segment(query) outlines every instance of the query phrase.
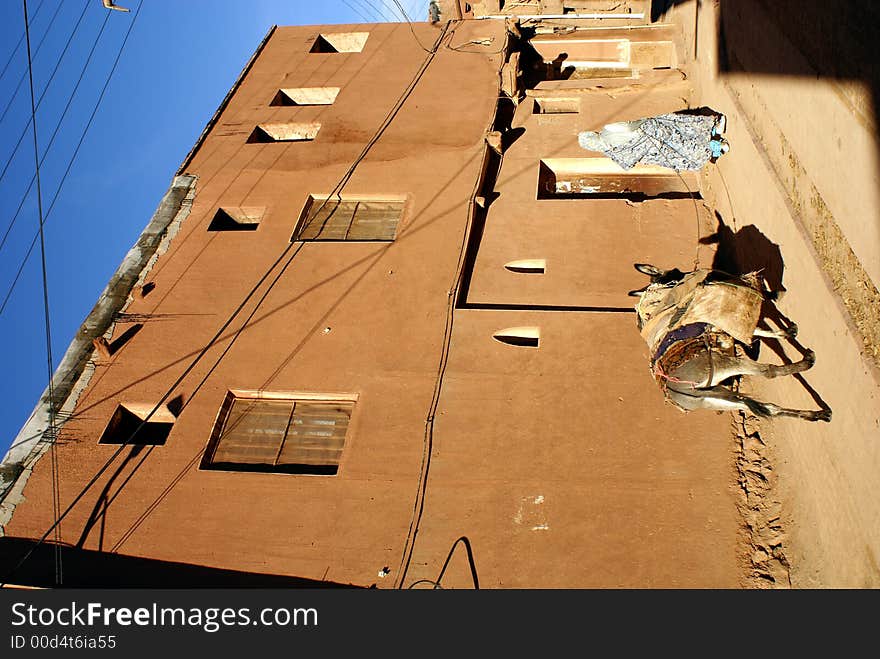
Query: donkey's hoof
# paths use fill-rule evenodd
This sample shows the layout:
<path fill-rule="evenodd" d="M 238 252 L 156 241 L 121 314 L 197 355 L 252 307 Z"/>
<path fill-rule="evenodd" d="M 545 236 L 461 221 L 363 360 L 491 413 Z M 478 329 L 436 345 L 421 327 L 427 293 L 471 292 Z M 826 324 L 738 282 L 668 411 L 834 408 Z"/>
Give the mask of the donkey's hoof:
<path fill-rule="evenodd" d="M 830 422 L 832 418 L 832 409 L 824 409 L 814 413 L 813 421 L 821 421 Z"/>
<path fill-rule="evenodd" d="M 815 363 L 816 359 L 815 352 L 810 349 L 804 354 L 803 361 L 807 364 L 807 368 L 811 368 Z"/>
<path fill-rule="evenodd" d="M 793 339 L 797 337 L 798 333 L 798 327 L 796 323 L 791 323 L 786 330 L 786 335 L 789 339 Z"/>

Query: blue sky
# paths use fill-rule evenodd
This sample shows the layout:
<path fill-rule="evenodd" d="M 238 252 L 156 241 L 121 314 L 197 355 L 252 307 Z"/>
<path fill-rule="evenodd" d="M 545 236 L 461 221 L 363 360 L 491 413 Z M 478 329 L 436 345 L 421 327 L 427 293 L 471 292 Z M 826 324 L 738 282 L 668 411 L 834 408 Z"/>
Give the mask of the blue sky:
<path fill-rule="evenodd" d="M 393 0 L 116 0 L 131 12 L 106 11 L 99 0 L 28 0 L 35 94 L 42 101 L 37 110 L 38 143 L 42 159 L 41 174 L 53 358 L 55 366 L 114 271 L 149 220 L 181 162 L 271 25 L 308 25 L 400 20 Z M 0 304 L 9 296 L 0 315 L 0 332 L 9 367 L 0 387 L 0 457 L 28 417 L 48 381 L 39 241 L 35 247 L 10 295 L 11 286 L 39 227 L 36 187 L 24 196 L 34 174 L 33 138 L 29 128 L 30 104 L 25 43 L 18 40 L 25 34 L 21 0 L 0 0 L 0 67 L 6 66 L 0 81 L 0 169 L 9 165 L 0 182 L 0 238 L 6 237 L 0 253 Z M 425 20 L 428 0 L 398 0 L 413 20 Z M 98 100 L 128 30 L 132 29 L 100 104 Z M 81 138 L 82 143 L 66 178 L 60 185 Z M 84 131 L 97 103 L 97 113 L 83 139 Z M 83 67 L 94 45 L 90 66 Z M 60 120 L 60 129 L 46 151 Z"/>

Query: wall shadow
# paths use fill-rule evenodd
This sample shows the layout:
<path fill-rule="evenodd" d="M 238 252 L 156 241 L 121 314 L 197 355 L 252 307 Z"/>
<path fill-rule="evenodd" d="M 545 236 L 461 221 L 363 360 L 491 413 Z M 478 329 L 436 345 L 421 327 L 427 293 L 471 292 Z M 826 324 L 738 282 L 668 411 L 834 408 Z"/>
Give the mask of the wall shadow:
<path fill-rule="evenodd" d="M 61 548 L 63 564 L 63 587 L 68 588 L 228 588 L 232 587 L 291 588 L 358 588 L 358 586 L 292 576 L 254 573 L 86 550 L 65 545 Z M 54 560 L 55 544 L 44 543 L 37 547 L 27 561 L 13 573 L 4 577 L 10 584 L 48 588 L 54 588 Z M 0 563 L 7 574 L 36 544 L 36 540 L 16 537 L 2 537 L 0 541 Z"/>
<path fill-rule="evenodd" d="M 559 80 L 570 79 L 575 71 L 575 66 L 566 66 L 565 61 L 569 58 L 568 53 L 562 51 L 550 62 L 545 61 L 543 56 L 531 45 L 530 40 L 535 34 L 535 29 L 522 28 L 523 37 L 520 49 L 520 66 L 522 74 L 523 89 L 534 89 L 541 82 Z"/>
<path fill-rule="evenodd" d="M 849 104 L 854 114 L 865 114 L 863 120 L 874 123 L 880 98 L 880 68 L 877 64 L 876 45 L 880 39 L 880 3 L 870 0 L 853 0 L 832 3 L 820 0 L 721 0 L 718 33 L 718 74 L 753 74 L 774 77 L 792 76 L 816 80 L 858 81 L 865 85 L 870 96 L 870 108 L 861 102 L 857 90 L 853 99 L 847 90 L 841 90 L 841 98 Z"/>
<path fill-rule="evenodd" d="M 145 461 L 141 460 L 111 497 L 111 491 L 115 482 L 122 474 L 131 461 L 138 457 L 147 446 L 135 444 L 129 446 L 128 452 L 109 478 L 102 489 L 81 532 L 76 545 L 76 549 L 83 549 L 85 544 L 88 539 L 93 528 L 99 524 L 97 543 L 98 550 L 103 551 L 107 516 L 109 507 L 115 497 L 120 494 L 131 478 Z M 152 446 L 147 453 L 152 451 Z"/>
<path fill-rule="evenodd" d="M 717 0 L 719 4 L 717 50 L 718 74 L 753 74 L 771 77 L 794 77 L 863 82 L 868 89 L 871 104 L 864 119 L 873 123 L 880 103 L 880 69 L 875 52 L 880 36 L 880 4 L 873 0 L 849 0 L 845 2 L 828 2 L 824 0 Z M 693 3 L 698 16 L 704 0 L 654 0 L 651 4 L 651 22 L 662 21 L 668 11 L 677 5 Z M 867 111 L 858 100 L 848 99 L 855 113 Z M 698 32 L 695 36 L 695 55 L 699 55 Z"/>
<path fill-rule="evenodd" d="M 722 0 L 720 4 L 721 14 L 719 48 L 725 56 L 718 61 L 725 72 L 748 72 L 784 76 L 822 77 L 826 78 L 864 80 L 876 89 L 880 74 L 875 53 L 877 38 L 880 33 L 880 5 L 872 0 L 853 0 L 831 3 L 824 0 Z M 774 42 L 760 40 L 761 52 L 753 52 L 761 27 L 770 22 L 804 57 L 793 57 L 777 41 L 775 50 L 765 51 L 774 47 Z"/>
<path fill-rule="evenodd" d="M 681 4 L 691 0 L 653 0 L 651 4 L 651 23 L 661 21 L 667 11 L 676 5 Z"/>

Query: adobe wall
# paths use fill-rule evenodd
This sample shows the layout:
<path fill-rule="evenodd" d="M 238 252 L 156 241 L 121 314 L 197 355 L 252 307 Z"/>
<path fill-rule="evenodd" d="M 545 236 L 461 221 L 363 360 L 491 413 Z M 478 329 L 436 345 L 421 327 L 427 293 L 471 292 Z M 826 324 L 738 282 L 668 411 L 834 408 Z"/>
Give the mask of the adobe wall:
<path fill-rule="evenodd" d="M 875 112 L 877 88 L 870 49 L 877 11 L 867 2 L 847 3 L 773 2 L 756 0 L 724 2 L 679 3 L 663 19 L 679 24 L 683 30 L 685 67 L 696 90 L 695 102 L 726 113 L 731 151 L 705 173 L 702 192 L 720 211 L 726 224 L 725 247 L 745 269 L 764 268 L 770 280 L 787 291 L 777 308 L 801 328 L 796 344 L 761 349 L 763 360 L 796 359 L 808 348 L 816 351 L 817 365 L 802 378 L 750 383 L 759 397 L 792 407 L 831 406 L 834 416 L 830 424 L 783 419 L 761 424 L 761 437 L 776 453 L 772 478 L 777 479 L 788 533 L 784 543 L 794 587 L 877 587 L 880 583 L 880 500 L 876 495 L 880 480 L 880 322 L 880 194 Z"/>
<path fill-rule="evenodd" d="M 576 134 L 601 118 L 625 118 L 628 112 L 678 108 L 685 104 L 680 76 L 673 76 L 642 101 L 634 78 L 612 91 L 581 82 L 588 99 L 581 113 L 545 117 L 525 112 L 508 132 L 501 170 L 486 211 L 484 241 L 474 257 L 472 286 L 460 301 L 453 294 L 487 149 L 485 135 L 495 115 L 504 37 L 501 21 L 466 21 L 439 53 L 389 128 L 361 162 L 344 193 L 405 195 L 407 208 L 395 242 L 304 243 L 287 266 L 291 236 L 308 194 L 328 193 L 342 179 L 426 58 L 406 25 L 334 26 L 332 31 L 371 31 L 363 53 L 308 53 L 322 27 L 278 28 L 186 168 L 199 177 L 190 215 L 147 279 L 155 288 L 134 298 L 127 312 L 141 314 L 143 328 L 110 359 L 95 358 L 95 372 L 58 444 L 62 502 L 68 502 L 117 448 L 96 443 L 119 402 L 153 403 L 185 372 L 169 396 L 185 403 L 164 446 L 127 448 L 62 525 L 64 543 L 145 560 L 380 588 L 435 579 L 457 538 L 470 538 L 482 587 L 738 587 L 748 575 L 736 490 L 735 451 L 728 417 L 709 413 L 690 417 L 666 403 L 647 366 L 648 356 L 627 291 L 646 283 L 630 266 L 643 260 L 691 262 L 695 227 L 707 224 L 690 199 L 656 199 L 633 205 L 626 199 L 537 199 L 540 158 L 582 155 Z M 357 398 L 338 474 L 333 477 L 201 470 L 198 465 L 228 389 L 356 394 Z M 50 464 L 41 459 L 6 530 L 13 540 L 39 537 L 52 522 Z M 247 144 L 255 123 L 293 119 L 323 124 L 313 143 Z M 293 108 L 268 105 L 280 87 L 340 86 L 335 105 Z M 207 232 L 217 206 L 267 207 L 257 231 Z M 496 330 L 518 324 L 542 327 L 538 349 L 495 341 Z M 184 370 L 265 274 L 243 312 L 188 374 Z M 546 257 L 548 271 L 536 279 L 504 269 L 505 262 L 526 256 Z M 443 587 L 473 587 L 463 554 L 454 555 Z M 416 24 L 416 37 L 430 45 L 439 28 Z M 399 569 L 406 547 L 414 547 L 407 580 Z M 515 305 L 558 305 L 575 309 L 522 309 Z M 266 292 L 245 331 L 236 331 Z"/>
<path fill-rule="evenodd" d="M 119 403 L 155 404 L 165 394 L 185 405 L 164 446 L 127 446 L 61 525 L 63 543 L 85 549 L 249 573 L 297 575 L 311 580 L 371 585 L 382 568 L 398 565 L 410 522 L 423 450 L 423 432 L 444 334 L 444 319 L 474 187 L 481 171 L 486 131 L 495 114 L 500 56 L 506 39 L 502 23 L 461 24 L 444 43 L 387 130 L 362 160 L 344 188 L 344 194 L 401 195 L 407 203 L 395 242 L 308 243 L 292 247 L 291 238 L 309 194 L 329 194 L 357 160 L 424 63 L 440 29 L 429 24 L 401 25 L 278 27 L 189 163 L 186 172 L 198 177 L 191 212 L 146 278 L 152 290 L 136 290 L 127 310 L 143 327 L 110 358 L 93 354 L 95 372 L 59 439 L 60 497 L 64 508 L 120 447 L 97 442 Z M 201 470 L 198 466 L 225 394 L 230 389 L 356 394 L 358 398 L 338 475 L 334 478 Z M 39 538 L 53 522 L 50 460 L 39 460 L 4 533 L 11 538 Z M 315 141 L 268 144 L 247 143 L 256 124 L 271 121 L 321 122 Z M 210 232 L 206 229 L 220 206 L 266 207 L 257 231 Z M 334 105 L 280 107 L 269 105 L 280 88 L 326 86 L 341 88 Z M 362 53 L 310 53 L 320 32 L 370 32 Z M 200 360 L 195 358 L 245 299 L 244 307 Z M 119 321 L 111 341 L 134 325 Z M 468 45 L 472 39 L 487 40 L 490 45 Z M 245 331 L 238 331 L 256 308 Z"/>
<path fill-rule="evenodd" d="M 469 285 L 455 316 L 450 353 L 434 433 L 434 448 L 424 514 L 410 574 L 417 579 L 435 579 L 458 530 L 471 540 L 481 584 L 496 587 L 740 587 L 751 577 L 737 504 L 735 449 L 728 417 L 711 413 L 686 415 L 667 403 L 651 374 L 647 346 L 638 332 L 630 290 L 642 287 L 646 278 L 632 268 L 637 261 L 693 263 L 697 225 L 708 233 L 710 214 L 696 214 L 692 199 L 593 198 L 591 194 L 542 197 L 541 162 L 545 159 L 590 157 L 578 144 L 577 132 L 646 113 L 686 108 L 689 91 L 675 71 L 639 71 L 634 78 L 545 81 L 525 91 L 502 141 L 505 145 L 498 174 L 491 189 Z M 538 328 L 539 345 L 525 348 L 492 339 L 494 334 L 513 327 Z M 571 112 L 542 114 L 536 110 L 535 97 L 558 93 L 579 100 Z M 443 586 L 469 587 L 473 584 L 463 550 L 452 557 Z M 545 265 L 539 273 L 519 273 L 504 266 L 519 259 L 538 259 Z M 667 31 L 650 29 L 626 34 L 630 38 L 662 39 Z M 711 250 L 707 245 L 701 256 L 710 262 Z M 608 29 L 588 36 L 606 39 Z"/>

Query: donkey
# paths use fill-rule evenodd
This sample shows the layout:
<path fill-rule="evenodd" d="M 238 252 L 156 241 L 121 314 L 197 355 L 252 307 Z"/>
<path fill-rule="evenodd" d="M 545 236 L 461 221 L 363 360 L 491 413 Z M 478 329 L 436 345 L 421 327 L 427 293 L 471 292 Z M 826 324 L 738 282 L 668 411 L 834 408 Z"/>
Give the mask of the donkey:
<path fill-rule="evenodd" d="M 685 273 L 677 269 L 663 270 L 648 264 L 635 264 L 636 270 L 651 277 L 651 282 L 642 289 L 630 291 L 629 295 L 640 298 L 636 308 L 639 329 L 651 351 L 651 370 L 667 399 L 685 412 L 697 409 L 749 411 L 760 417 L 788 416 L 813 421 L 831 421 L 831 409 L 814 411 L 792 409 L 757 400 L 739 393 L 722 384 L 728 379 L 742 374 L 771 378 L 803 372 L 815 365 L 815 353 L 809 349 L 801 361 L 781 366 L 759 363 L 749 358 L 744 349 L 757 338 L 795 338 L 797 331 L 796 324 L 780 331 L 760 330 L 757 326 L 766 294 L 760 276 L 756 273 L 737 277 L 720 271 L 703 269 Z"/>

